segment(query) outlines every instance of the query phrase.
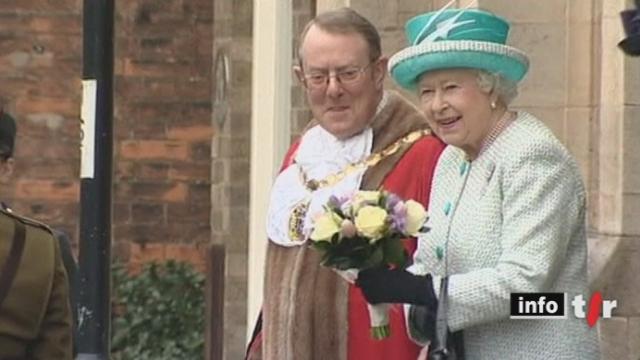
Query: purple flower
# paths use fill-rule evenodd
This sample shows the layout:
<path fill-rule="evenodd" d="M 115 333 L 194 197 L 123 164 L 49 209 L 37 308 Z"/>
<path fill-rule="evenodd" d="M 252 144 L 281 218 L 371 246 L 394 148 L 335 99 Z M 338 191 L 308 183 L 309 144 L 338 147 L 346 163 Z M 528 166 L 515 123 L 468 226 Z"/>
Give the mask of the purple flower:
<path fill-rule="evenodd" d="M 331 195 L 328 200 L 327 202 L 327 206 L 331 209 L 339 209 L 340 207 L 339 199 L 334 195 Z"/>
<path fill-rule="evenodd" d="M 406 218 L 401 216 L 391 215 L 391 229 L 395 232 L 403 233 L 404 231 L 405 226 L 406 222 Z"/>
<path fill-rule="evenodd" d="M 348 197 L 338 197 L 334 195 L 331 195 L 328 200 L 327 205 L 332 209 L 342 209 L 343 205 L 348 201 Z"/>
<path fill-rule="evenodd" d="M 401 199 L 400 197 L 396 195 L 391 193 L 392 194 L 388 194 L 386 201 L 386 205 L 387 211 L 391 212 L 394 207 L 399 203 L 403 201 Z"/>
<path fill-rule="evenodd" d="M 391 228 L 398 232 L 403 233 L 405 228 L 407 217 L 407 209 L 405 205 L 402 201 L 397 201 L 393 207 L 390 212 L 391 222 Z"/>
<path fill-rule="evenodd" d="M 395 215 L 406 217 L 407 213 L 407 208 L 404 202 L 399 202 L 395 204 L 391 211 L 392 214 L 397 214 Z"/>

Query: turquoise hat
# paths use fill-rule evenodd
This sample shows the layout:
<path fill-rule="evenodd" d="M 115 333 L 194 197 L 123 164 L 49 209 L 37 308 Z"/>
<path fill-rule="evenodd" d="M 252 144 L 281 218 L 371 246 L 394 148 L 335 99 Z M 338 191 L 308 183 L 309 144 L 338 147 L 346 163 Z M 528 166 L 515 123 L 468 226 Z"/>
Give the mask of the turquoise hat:
<path fill-rule="evenodd" d="M 389 61 L 389 71 L 393 79 L 402 87 L 408 89 L 414 89 L 418 79 L 425 72 L 442 69 L 457 68 L 474 68 L 501 75 L 517 83 L 525 76 L 529 66 L 528 56 L 518 49 L 505 45 L 509 29 L 509 22 L 494 14 L 480 9 L 443 9 L 438 11 L 426 13 L 410 19 L 405 26 L 406 35 L 410 45 L 392 56 Z"/>

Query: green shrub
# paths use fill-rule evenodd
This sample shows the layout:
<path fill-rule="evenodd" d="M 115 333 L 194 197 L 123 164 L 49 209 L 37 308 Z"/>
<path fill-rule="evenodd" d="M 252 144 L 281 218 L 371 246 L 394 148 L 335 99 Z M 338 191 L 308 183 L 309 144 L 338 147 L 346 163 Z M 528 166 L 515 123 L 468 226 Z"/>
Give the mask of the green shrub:
<path fill-rule="evenodd" d="M 138 275 L 130 275 L 122 265 L 114 265 L 113 270 L 114 318 L 112 322 L 113 331 L 111 348 L 113 360 L 201 360 L 204 355 L 204 276 L 194 270 L 190 264 L 170 260 L 164 263 L 148 263 Z"/>

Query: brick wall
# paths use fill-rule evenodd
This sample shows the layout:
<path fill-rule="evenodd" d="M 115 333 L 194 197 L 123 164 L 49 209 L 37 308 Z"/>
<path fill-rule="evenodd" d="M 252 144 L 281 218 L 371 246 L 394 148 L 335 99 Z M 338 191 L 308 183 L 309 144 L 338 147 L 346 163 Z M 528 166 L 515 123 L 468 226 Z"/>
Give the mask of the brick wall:
<path fill-rule="evenodd" d="M 79 173 L 79 121 L 82 38 L 81 33 L 81 0 L 61 0 L 54 2 L 43 0 L 21 0 L 17 1 L 0 1 L 0 103 L 17 119 L 18 133 L 15 156 L 16 167 L 13 181 L 0 189 L 0 198 L 6 201 L 18 212 L 49 223 L 68 232 L 75 238 L 78 221 Z"/>
<path fill-rule="evenodd" d="M 116 48 L 115 73 L 113 236 L 116 256 L 135 261 L 154 257 L 143 255 L 147 244 L 153 244 L 149 251 L 158 254 L 157 246 L 163 247 L 162 256 L 188 258 L 196 264 L 201 264 L 199 247 L 193 247 L 193 254 L 188 256 L 182 246 L 156 244 L 204 244 L 210 241 L 210 142 L 213 135 L 211 124 L 211 67 L 213 27 L 213 2 L 209 0 L 169 0 L 160 2 L 151 0 L 116 2 L 115 44 Z M 0 99 L 6 110 L 18 118 L 17 165 L 14 181 L 0 189 L 0 198 L 8 201 L 17 211 L 67 231 L 77 246 L 79 215 L 79 114 L 81 98 L 82 51 L 82 1 L 78 0 L 16 0 L 0 2 Z"/>
<path fill-rule="evenodd" d="M 113 236 L 116 255 L 137 262 L 151 257 L 144 255 L 145 251 L 167 257 L 185 257 L 183 248 L 172 244 L 207 244 L 210 239 L 210 144 L 213 133 L 211 122 L 211 68 L 213 5 L 212 0 L 169 0 L 160 2 L 152 0 L 135 0 L 117 3 L 116 28 L 115 97 L 114 197 Z M 201 261 L 197 247 L 192 250 L 191 261 L 197 264 Z"/>

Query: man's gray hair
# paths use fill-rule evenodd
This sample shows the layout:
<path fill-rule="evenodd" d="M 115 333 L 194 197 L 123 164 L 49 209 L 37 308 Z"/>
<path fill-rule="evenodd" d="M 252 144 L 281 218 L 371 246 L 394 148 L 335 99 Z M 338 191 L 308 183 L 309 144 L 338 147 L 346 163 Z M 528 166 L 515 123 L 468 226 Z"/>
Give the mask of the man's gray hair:
<path fill-rule="evenodd" d="M 381 56 L 381 41 L 380 36 L 377 30 L 371 22 L 351 8 L 345 7 L 338 9 L 321 13 L 307 23 L 298 41 L 298 61 L 300 66 L 302 66 L 302 46 L 309 29 L 314 25 L 326 32 L 333 34 L 358 34 L 362 36 L 368 44 L 370 58 L 371 62 L 377 59 Z"/>
<path fill-rule="evenodd" d="M 498 95 L 498 99 L 504 103 L 507 107 L 518 94 L 518 90 L 516 82 L 512 81 L 501 75 L 492 73 L 482 70 L 478 70 L 477 75 L 477 81 L 480 88 L 488 93 L 494 92 Z"/>

